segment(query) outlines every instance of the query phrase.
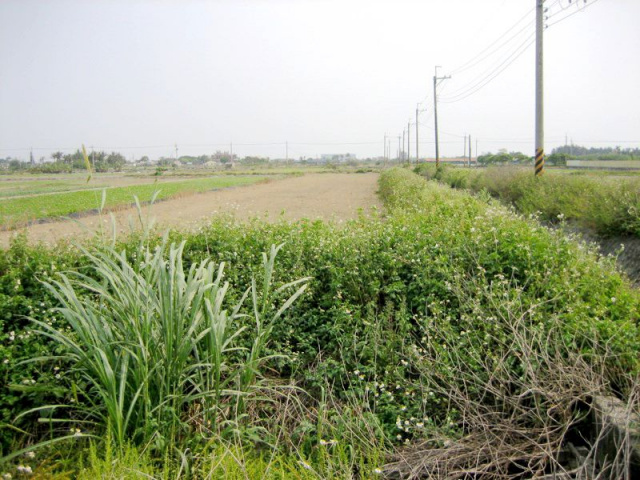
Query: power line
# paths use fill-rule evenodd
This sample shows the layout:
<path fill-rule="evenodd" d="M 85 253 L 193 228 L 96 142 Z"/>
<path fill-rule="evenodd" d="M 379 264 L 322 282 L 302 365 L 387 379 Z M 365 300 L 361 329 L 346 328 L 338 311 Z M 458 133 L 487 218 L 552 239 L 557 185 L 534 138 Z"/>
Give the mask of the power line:
<path fill-rule="evenodd" d="M 516 33 L 494 49 L 490 50 L 486 55 L 478 56 L 477 60 L 465 67 L 461 67 L 451 72 L 452 76 L 466 71 L 483 62 L 483 61 L 502 49 L 504 47 L 508 45 L 514 40 L 519 37 L 522 33 L 528 30 L 533 31 L 533 21 L 531 21 Z"/>
<path fill-rule="evenodd" d="M 502 40 L 504 36 L 511 32 L 514 29 L 524 20 L 529 17 L 529 16 L 534 9 L 529 10 L 506 31 L 499 37 L 493 42 L 486 47 L 481 51 L 474 57 L 459 67 L 451 71 L 452 75 L 460 72 L 466 69 L 467 65 L 474 61 L 481 55 L 492 47 L 501 40 Z"/>
<path fill-rule="evenodd" d="M 476 93 L 490 83 L 496 78 L 518 59 L 534 42 L 535 33 L 529 36 L 525 41 L 500 64 L 491 72 L 472 85 L 470 85 L 460 90 L 452 96 L 443 98 L 442 103 L 454 103 L 463 100 Z"/>
<path fill-rule="evenodd" d="M 591 3 L 586 4 L 582 7 L 571 13 L 550 24 L 547 24 L 547 28 L 551 27 L 558 24 L 567 19 L 578 13 L 583 12 L 588 8 L 598 2 L 600 0 L 592 0 Z M 557 15 L 557 14 L 554 15 L 549 17 L 549 19 Z"/>

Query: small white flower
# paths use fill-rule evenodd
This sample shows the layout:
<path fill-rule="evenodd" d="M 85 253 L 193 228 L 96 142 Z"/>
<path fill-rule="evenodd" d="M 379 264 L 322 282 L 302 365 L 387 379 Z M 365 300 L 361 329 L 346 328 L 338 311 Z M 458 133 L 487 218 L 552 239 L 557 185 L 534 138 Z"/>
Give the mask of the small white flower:
<path fill-rule="evenodd" d="M 383 473 L 382 469 L 378 468 L 375 468 L 373 471 L 373 473 L 377 475 L 381 475 Z"/>
<path fill-rule="evenodd" d="M 308 470 L 312 470 L 312 467 L 307 463 L 301 460 L 300 460 L 297 462 L 303 469 Z"/>
<path fill-rule="evenodd" d="M 616 303 L 617 300 L 616 297 L 612 297 L 611 300 L 612 303 Z"/>
<path fill-rule="evenodd" d="M 333 446 L 337 444 L 339 442 L 335 439 L 331 439 L 333 440 L 326 441 L 323 439 L 322 438 L 319 442 L 320 445 L 325 446 Z"/>
<path fill-rule="evenodd" d="M 25 456 L 30 459 L 36 458 L 35 457 L 35 452 L 31 451 L 29 451 L 25 453 Z"/>

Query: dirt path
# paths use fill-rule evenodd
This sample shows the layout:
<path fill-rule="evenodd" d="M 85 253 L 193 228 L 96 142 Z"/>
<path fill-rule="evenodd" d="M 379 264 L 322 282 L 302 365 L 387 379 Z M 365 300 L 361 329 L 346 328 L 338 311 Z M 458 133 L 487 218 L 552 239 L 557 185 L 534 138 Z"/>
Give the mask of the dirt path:
<path fill-rule="evenodd" d="M 376 195 L 378 175 L 371 174 L 311 174 L 247 186 L 239 187 L 192 195 L 155 204 L 151 213 L 160 227 L 194 228 L 217 213 L 230 213 L 243 221 L 258 215 L 272 221 L 283 217 L 289 220 L 304 218 L 345 220 L 355 218 L 361 208 L 367 211 L 372 207 L 381 207 Z M 77 239 L 88 236 L 99 228 L 101 218 L 91 214 L 76 221 L 68 220 L 33 225 L 18 231 L 26 230 L 30 241 L 52 244 L 61 239 Z M 119 232 L 129 232 L 130 219 L 137 219 L 137 211 L 133 207 L 115 212 Z M 0 246 L 7 247 L 10 239 L 17 232 L 0 232 Z M 108 232 L 112 221 L 106 214 L 102 219 Z"/>

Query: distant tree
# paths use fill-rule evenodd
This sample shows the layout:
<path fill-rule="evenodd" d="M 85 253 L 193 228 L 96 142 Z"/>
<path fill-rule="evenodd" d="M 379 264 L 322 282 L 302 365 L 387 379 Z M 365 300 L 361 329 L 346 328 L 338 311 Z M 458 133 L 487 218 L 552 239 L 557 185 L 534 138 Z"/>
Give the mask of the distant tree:
<path fill-rule="evenodd" d="M 57 151 L 58 152 L 55 152 L 50 156 L 57 162 L 63 161 L 62 160 L 64 156 L 63 152 Z"/>
<path fill-rule="evenodd" d="M 105 161 L 107 168 L 116 171 L 121 171 L 123 167 L 126 163 L 126 159 L 121 153 L 113 152 L 107 156 L 106 155 Z"/>
<path fill-rule="evenodd" d="M 508 152 L 504 149 L 501 149 L 497 154 L 491 154 L 491 153 L 479 156 L 477 160 L 479 164 L 487 166 L 492 165 L 502 165 L 511 163 L 520 164 L 527 164 L 532 162 L 532 158 L 520 152 Z"/>
<path fill-rule="evenodd" d="M 569 155 L 565 153 L 553 153 L 546 158 L 546 162 L 552 165 L 559 166 L 564 166 L 567 164 L 567 160 L 569 157 Z"/>
<path fill-rule="evenodd" d="M 593 147 L 589 148 L 578 145 L 566 145 L 552 149 L 552 153 L 562 153 L 567 154 L 569 158 L 583 157 L 585 159 L 612 160 L 623 160 L 639 158 L 640 156 L 640 148 L 621 148 L 620 146 L 612 147 Z"/>
<path fill-rule="evenodd" d="M 9 169 L 13 171 L 23 170 L 27 168 L 28 164 L 17 159 L 11 159 L 9 162 Z"/>

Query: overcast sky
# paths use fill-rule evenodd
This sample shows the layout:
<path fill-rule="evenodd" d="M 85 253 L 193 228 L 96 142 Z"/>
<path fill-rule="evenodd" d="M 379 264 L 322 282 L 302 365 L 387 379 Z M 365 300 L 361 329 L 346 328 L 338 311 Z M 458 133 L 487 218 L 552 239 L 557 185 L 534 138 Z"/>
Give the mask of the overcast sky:
<path fill-rule="evenodd" d="M 289 157 L 352 152 L 361 157 L 382 155 L 384 134 L 393 136 L 392 153 L 396 153 L 399 135 L 415 117 L 416 103 L 423 101 L 420 123 L 421 155 L 434 155 L 432 81 L 435 65 L 441 65 L 440 75 L 453 75 L 440 86 L 439 120 L 443 155 L 462 155 L 464 134 L 470 134 L 482 153 L 503 148 L 533 153 L 534 127 L 534 45 L 524 49 L 533 38 L 535 0 L 80 0 L 0 0 L 0 157 L 28 157 L 31 146 L 37 159 L 56 150 L 71 151 L 83 144 L 124 153 L 128 158 L 171 156 L 177 143 L 180 155 L 208 153 L 233 147 L 236 154 L 285 157 L 285 142 L 289 142 Z M 546 0 L 549 29 L 545 30 L 546 151 L 569 140 L 581 145 L 640 147 L 640 0 Z M 412 156 L 415 152 L 415 128 L 412 124 Z M 502 74 L 493 79 L 494 72 L 508 66 Z"/>

